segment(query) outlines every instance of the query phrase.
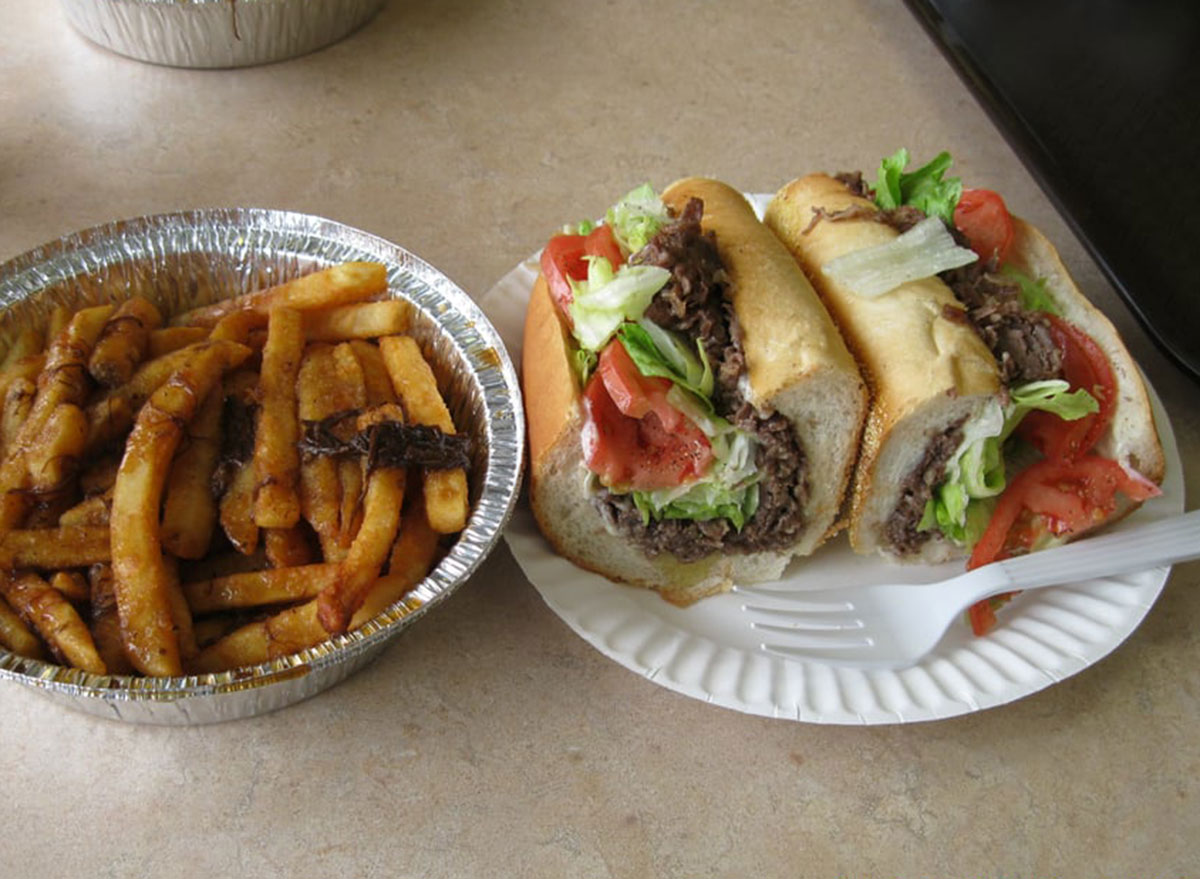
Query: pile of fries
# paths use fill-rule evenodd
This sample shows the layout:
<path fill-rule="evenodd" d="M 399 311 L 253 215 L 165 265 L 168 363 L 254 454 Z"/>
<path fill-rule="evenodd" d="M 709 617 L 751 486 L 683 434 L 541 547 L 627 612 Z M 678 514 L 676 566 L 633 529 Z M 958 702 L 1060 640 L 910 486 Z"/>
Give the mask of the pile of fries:
<path fill-rule="evenodd" d="M 362 625 L 411 590 L 435 564 L 444 537 L 464 529 L 468 513 L 466 437 L 458 435 L 429 364 L 410 332 L 411 305 L 388 297 L 384 265 L 343 263 L 266 289 L 179 314 L 168 322 L 146 298 L 52 314 L 46 331 L 30 329 L 14 340 L 0 368 L 0 645 L 16 654 L 58 662 L 97 674 L 169 676 L 230 670 L 287 655 Z"/>

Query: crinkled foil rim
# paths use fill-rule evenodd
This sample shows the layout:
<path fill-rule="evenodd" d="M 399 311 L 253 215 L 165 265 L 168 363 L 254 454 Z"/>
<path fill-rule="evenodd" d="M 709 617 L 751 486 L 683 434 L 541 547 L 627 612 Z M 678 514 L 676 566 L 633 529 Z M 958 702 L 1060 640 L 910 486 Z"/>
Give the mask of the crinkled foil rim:
<path fill-rule="evenodd" d="M 475 302 L 445 275 L 410 252 L 377 236 L 319 217 L 275 210 L 236 208 L 171 213 L 109 223 L 48 243 L 0 265 L 0 346 L 31 321 L 42 326 L 54 304 L 79 306 L 141 294 L 155 300 L 167 313 L 277 283 L 316 268 L 350 260 L 375 260 L 386 264 L 391 295 L 414 303 L 413 333 L 431 353 L 458 429 L 472 435 L 471 515 L 466 529 L 428 577 L 399 601 L 359 629 L 300 652 L 264 664 L 223 673 L 164 678 L 97 675 L 15 655 L 0 648 L 0 677 L 33 686 L 75 708 L 134 722 L 178 724 L 205 723 L 262 713 L 316 694 L 362 666 L 391 639 L 465 582 L 493 549 L 511 515 L 520 487 L 524 454 L 524 418 L 516 374 L 501 339 Z"/>

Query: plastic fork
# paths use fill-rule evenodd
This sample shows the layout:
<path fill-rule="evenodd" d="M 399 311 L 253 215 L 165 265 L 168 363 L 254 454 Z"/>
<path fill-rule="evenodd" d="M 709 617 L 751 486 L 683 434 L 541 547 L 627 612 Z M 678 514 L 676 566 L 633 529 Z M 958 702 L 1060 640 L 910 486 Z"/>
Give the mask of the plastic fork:
<path fill-rule="evenodd" d="M 784 590 L 765 587 L 738 587 L 736 591 L 749 600 L 741 607 L 751 618 L 750 625 L 764 637 L 760 649 L 770 653 L 831 664 L 866 668 L 907 668 L 936 647 L 954 620 L 975 602 L 998 594 L 1142 571 L 1200 557 L 1200 509 L 1182 515 L 990 564 L 937 583 L 921 584 L 878 584 L 811 590 Z"/>

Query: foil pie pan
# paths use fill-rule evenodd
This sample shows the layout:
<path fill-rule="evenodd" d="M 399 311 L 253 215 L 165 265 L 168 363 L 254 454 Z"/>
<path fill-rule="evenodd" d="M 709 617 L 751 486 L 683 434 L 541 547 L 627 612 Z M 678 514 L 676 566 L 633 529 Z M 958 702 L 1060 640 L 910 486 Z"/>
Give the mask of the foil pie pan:
<path fill-rule="evenodd" d="M 386 0 L 60 0 L 67 18 L 82 35 L 103 47 L 138 60 L 177 67 L 200 68 L 225 68 L 247 66 L 282 60 L 318 49 L 341 39 L 366 22 Z"/>
<path fill-rule="evenodd" d="M 97 675 L 15 655 L 0 648 L 0 678 L 30 686 L 61 704 L 93 714 L 131 722 L 180 725 L 210 723 L 261 714 L 315 695 L 364 666 L 392 639 L 467 580 L 495 546 L 513 510 L 520 486 L 524 449 L 524 419 L 516 373 L 499 335 L 475 303 L 445 275 L 407 250 L 380 238 L 327 219 L 295 213 L 255 209 L 214 209 L 150 216 L 98 226 L 45 245 L 0 265 L 0 348 L 25 326 L 44 326 L 54 305 L 79 306 L 143 295 L 160 305 L 166 314 L 270 285 L 341 261 L 376 260 L 387 267 L 390 294 L 414 304 L 412 332 L 431 359 L 457 428 L 471 437 L 470 516 L 467 526 L 437 566 L 407 595 L 362 627 L 295 654 L 257 666 L 221 673 L 168 678 Z"/>

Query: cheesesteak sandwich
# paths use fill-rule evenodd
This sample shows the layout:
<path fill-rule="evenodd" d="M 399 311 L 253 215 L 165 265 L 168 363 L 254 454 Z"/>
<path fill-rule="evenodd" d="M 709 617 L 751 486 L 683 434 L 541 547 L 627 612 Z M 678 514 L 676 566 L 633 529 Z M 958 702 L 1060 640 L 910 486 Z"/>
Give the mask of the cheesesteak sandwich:
<path fill-rule="evenodd" d="M 1052 246 L 1035 228 L 1009 214 L 1000 196 L 988 190 L 964 190 L 958 178 L 943 178 L 951 157 L 944 153 L 917 171 L 906 172 L 908 153 L 903 150 L 883 162 L 873 187 L 859 174 L 812 174 L 787 184 L 772 200 L 764 221 L 788 246 L 834 316 L 871 387 L 873 399 L 854 482 L 849 531 L 853 549 L 902 561 L 938 562 L 969 553 L 971 567 L 1069 539 L 1125 514 L 1159 490 L 1165 464 L 1143 380 L 1111 323 L 1076 288 Z M 976 631 L 988 628 L 992 606 L 975 608 Z"/>
<path fill-rule="evenodd" d="M 660 197 L 643 185 L 612 207 L 601 225 L 583 224 L 550 238 L 526 315 L 522 371 L 529 432 L 531 505 L 540 528 L 561 556 L 612 579 L 656 590 L 670 602 L 683 606 L 738 583 L 777 578 L 791 557 L 810 553 L 836 530 L 866 411 L 865 385 L 836 327 L 786 248 L 760 223 L 741 193 L 713 180 L 690 178 L 673 183 Z"/>

